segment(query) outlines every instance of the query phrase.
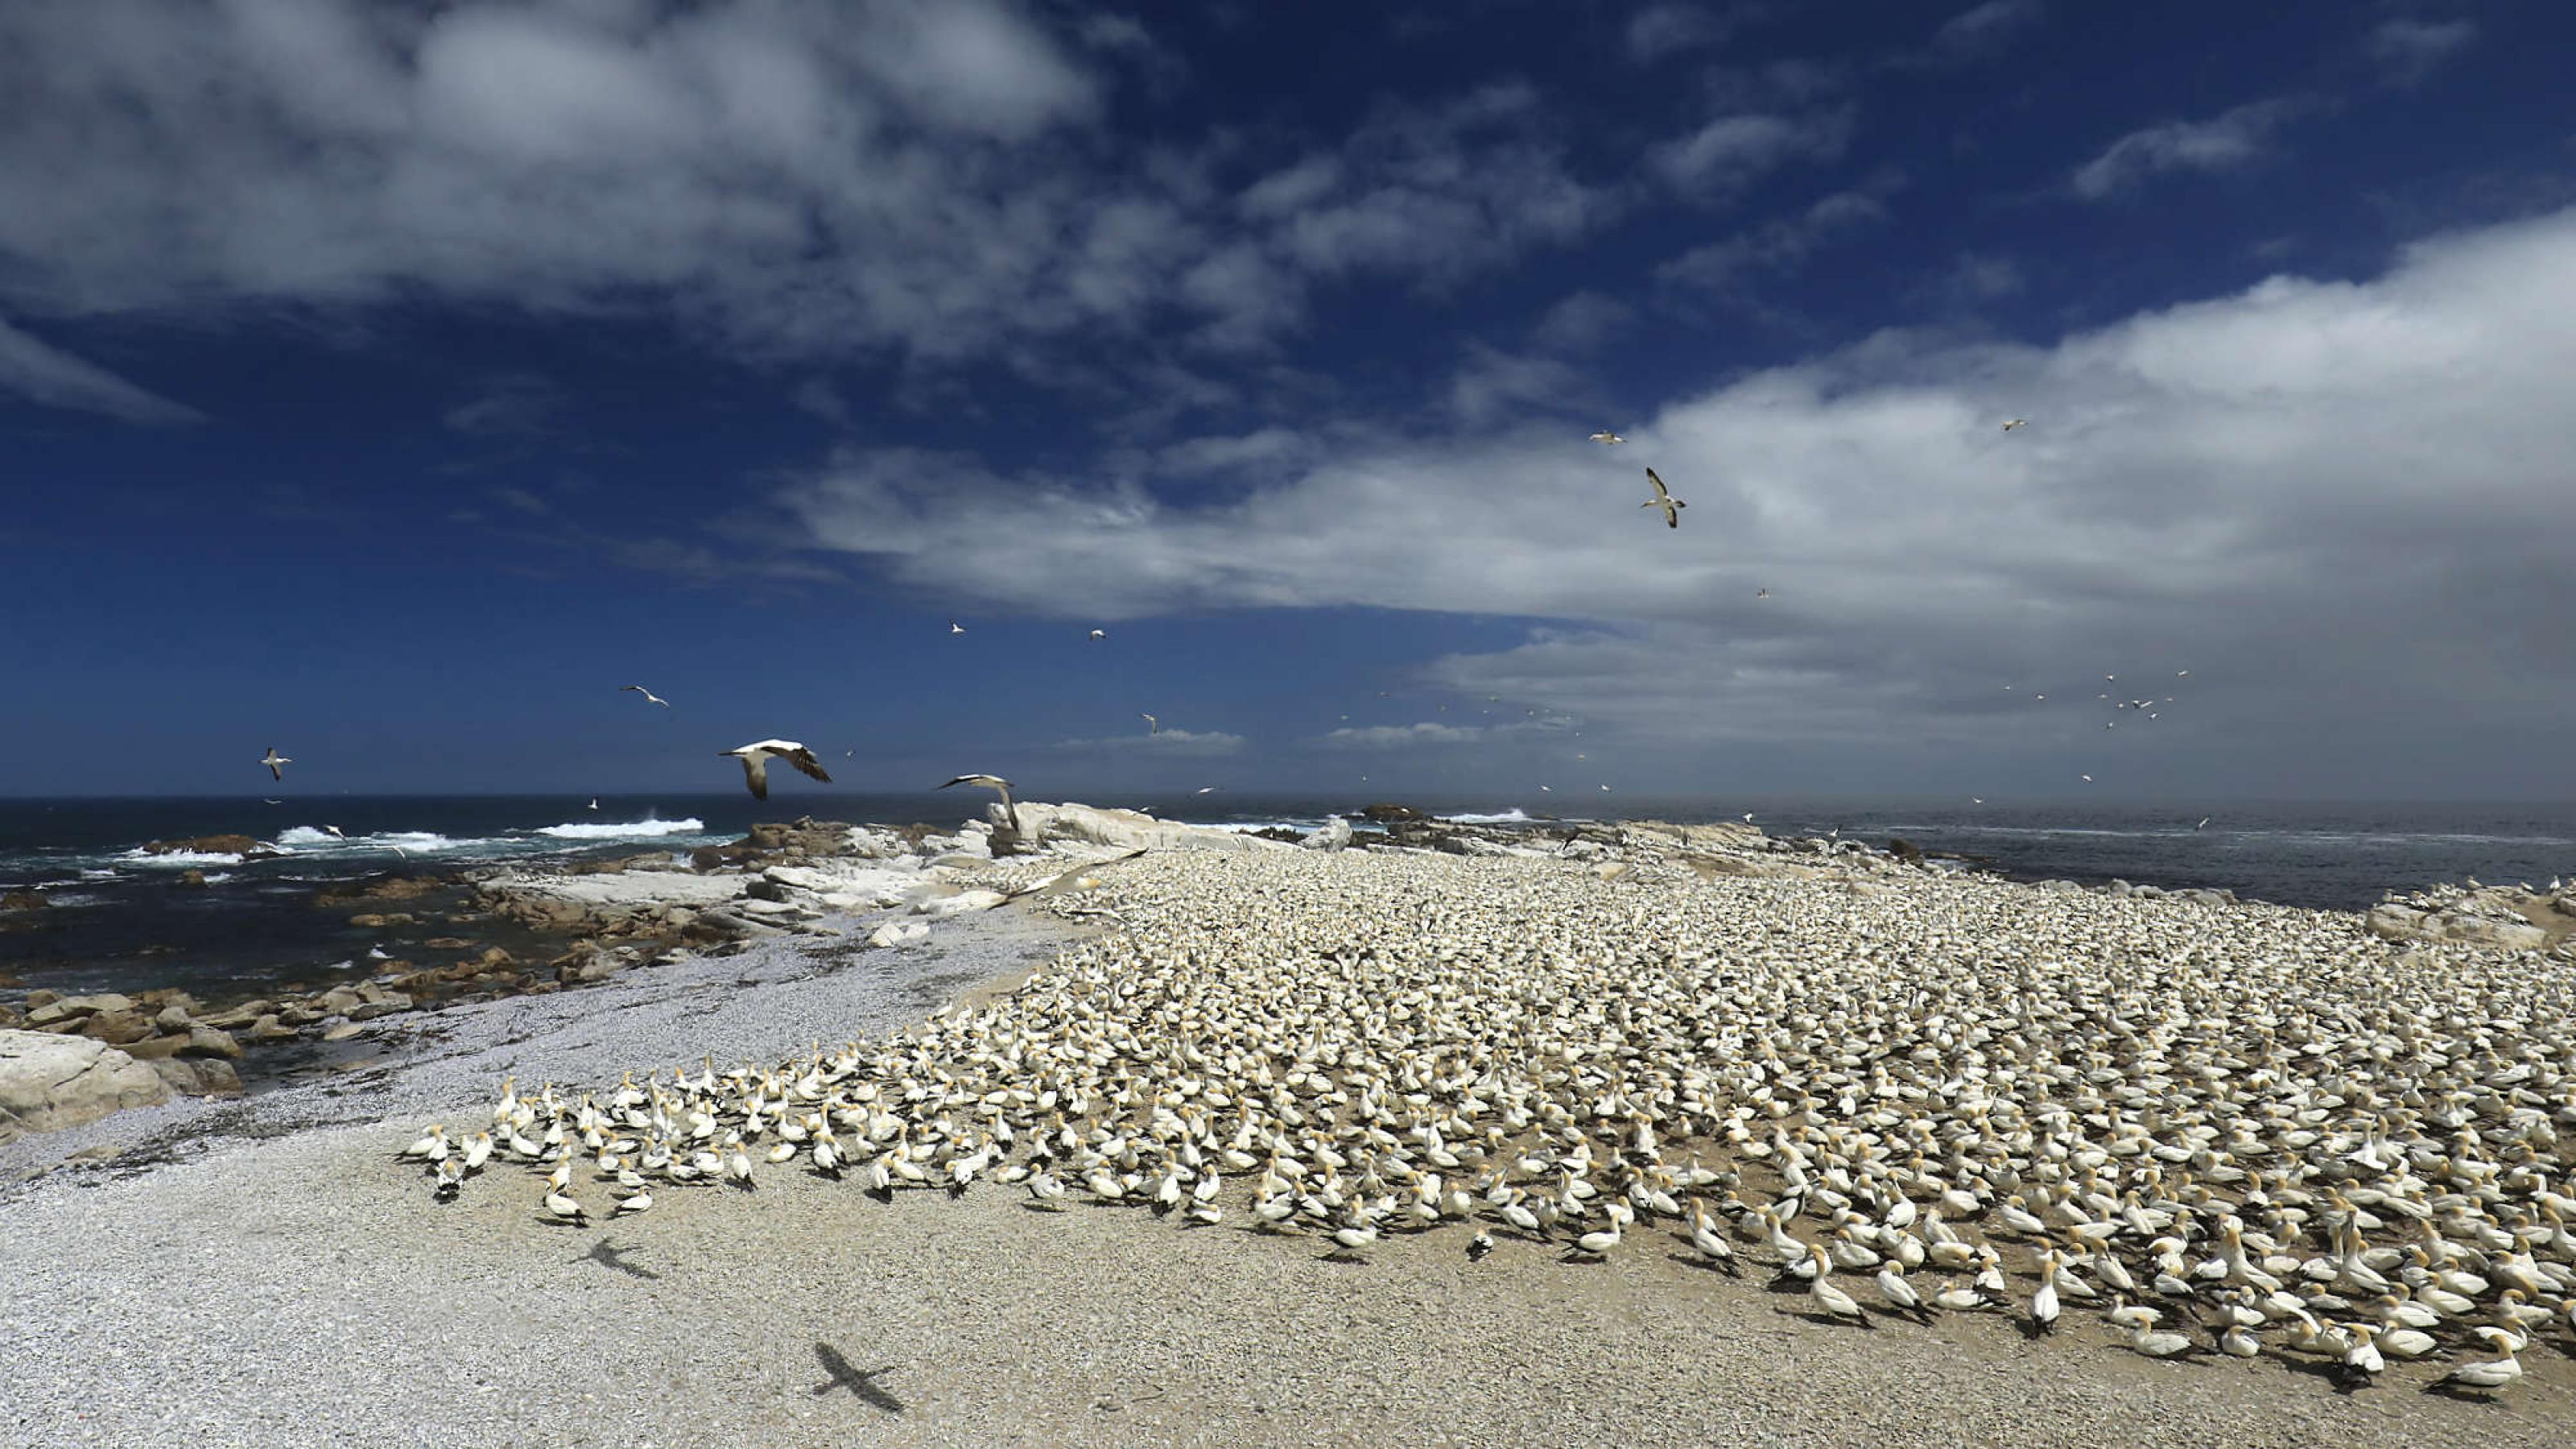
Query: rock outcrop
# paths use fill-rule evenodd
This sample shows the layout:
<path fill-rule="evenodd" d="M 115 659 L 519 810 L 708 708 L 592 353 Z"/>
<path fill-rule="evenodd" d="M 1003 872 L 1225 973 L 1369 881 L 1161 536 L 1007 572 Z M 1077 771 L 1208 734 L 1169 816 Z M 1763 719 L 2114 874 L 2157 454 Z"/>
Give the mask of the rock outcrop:
<path fill-rule="evenodd" d="M 2386 899 L 2366 913 L 2365 928 L 2375 935 L 2392 940 L 2450 941 L 2522 950 L 2547 949 L 2576 937 L 2576 887 L 2542 892 L 2472 884 L 2446 885 Z"/>
<path fill-rule="evenodd" d="M 154 855 L 188 854 L 234 856 L 250 859 L 278 857 L 286 853 L 254 837 L 241 834 L 220 834 L 186 839 L 148 841 L 140 848 L 144 853 Z"/>
<path fill-rule="evenodd" d="M 1013 841 L 1021 852 L 1054 848 L 1122 850 L 1140 849 L 1208 851 L 1247 854 L 1291 848 L 1283 843 L 1240 832 L 1214 829 L 1163 821 L 1136 811 L 1100 809 L 1077 803 L 1054 805 L 1021 801 L 1016 807 L 1022 831 Z M 988 808 L 998 842 L 1009 829 L 1008 818 L 997 803 Z"/>
<path fill-rule="evenodd" d="M 28 1133 L 60 1130 L 93 1121 L 129 1107 L 153 1105 L 169 1100 L 172 1090 L 154 1070 L 123 1052 L 91 1038 L 28 1031 L 0 1030 L 0 1142 Z"/>

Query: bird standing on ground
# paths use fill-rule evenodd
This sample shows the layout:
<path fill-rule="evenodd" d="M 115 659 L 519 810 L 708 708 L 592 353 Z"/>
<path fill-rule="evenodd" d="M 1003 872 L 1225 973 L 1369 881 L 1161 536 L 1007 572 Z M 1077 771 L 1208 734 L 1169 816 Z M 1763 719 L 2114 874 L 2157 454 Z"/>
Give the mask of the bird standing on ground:
<path fill-rule="evenodd" d="M 768 798 L 766 763 L 771 757 L 782 759 L 803 773 L 819 781 L 830 783 L 831 778 L 810 749 L 801 743 L 779 739 L 767 739 L 718 754 L 740 759 L 744 769 L 748 788 L 755 798 L 764 801 Z"/>
<path fill-rule="evenodd" d="M 291 758 L 282 756 L 271 745 L 260 763 L 270 768 L 274 779 L 282 780 L 282 765 L 293 762 Z"/>
<path fill-rule="evenodd" d="M 1663 481 L 1651 466 L 1645 470 L 1656 496 L 1640 506 L 1644 508 L 1661 508 L 1666 515 L 1668 527 L 1678 529 L 1679 509 L 1688 506 L 1685 502 L 1672 497 Z"/>
<path fill-rule="evenodd" d="M 1011 794 L 1012 783 L 996 775 L 977 773 L 954 777 L 937 788 L 944 789 L 963 784 L 995 790 L 1003 805 L 1014 836 L 1021 834 L 1021 826 Z"/>
<path fill-rule="evenodd" d="M 622 687 L 620 692 L 635 692 L 641 694 L 648 702 L 668 708 L 670 702 L 657 696 L 644 686 L 637 684 L 631 684 Z"/>

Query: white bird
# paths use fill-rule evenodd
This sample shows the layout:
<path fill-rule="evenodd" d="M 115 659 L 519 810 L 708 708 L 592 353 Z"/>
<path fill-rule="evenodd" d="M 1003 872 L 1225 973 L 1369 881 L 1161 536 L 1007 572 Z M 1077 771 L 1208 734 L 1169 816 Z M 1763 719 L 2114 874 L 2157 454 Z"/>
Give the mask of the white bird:
<path fill-rule="evenodd" d="M 1159 734 L 1159 718 L 1151 713 L 1140 712 L 1140 717 L 1144 718 L 1149 724 L 1149 734 Z"/>
<path fill-rule="evenodd" d="M 801 772 L 822 782 L 831 783 L 831 778 L 809 748 L 801 743 L 779 739 L 766 739 L 718 754 L 739 759 L 743 765 L 749 790 L 759 801 L 768 799 L 766 763 L 771 757 L 782 759 Z"/>
<path fill-rule="evenodd" d="M 936 788 L 944 789 L 963 784 L 994 790 L 999 797 L 1014 835 L 1021 834 L 1021 825 L 1010 792 L 1012 788 L 1011 782 L 1001 777 L 989 774 L 978 773 L 957 776 Z"/>
<path fill-rule="evenodd" d="M 1625 438 L 1613 431 L 1604 429 L 1589 435 L 1588 441 L 1607 446 L 1613 446 L 1626 442 Z"/>
<path fill-rule="evenodd" d="M 2078 777 L 2085 782 L 2090 783 L 2094 778 L 2088 774 L 2082 774 Z"/>
<path fill-rule="evenodd" d="M 1095 628 L 1090 630 L 1087 637 L 1092 641 L 1104 641 L 1106 637 L 1105 629 Z"/>
<path fill-rule="evenodd" d="M 2210 817 L 2202 817 L 2196 824 L 2194 829 L 2199 830 L 2205 828 L 2210 821 Z"/>
<path fill-rule="evenodd" d="M 592 811 L 596 811 L 601 808 L 598 801 L 595 796 L 589 803 L 586 808 Z"/>
<path fill-rule="evenodd" d="M 622 687 L 620 692 L 635 692 L 641 694 L 648 702 L 668 708 L 669 702 L 657 696 L 644 686 L 637 683 Z"/>
<path fill-rule="evenodd" d="M 2459 1365 L 2427 1387 L 2434 1390 L 2451 1389 L 2495 1390 L 2506 1386 L 2522 1375 L 2522 1368 L 2515 1356 L 2523 1340 L 2506 1329 L 2482 1325 L 2474 1331 L 2489 1340 L 2502 1354 L 2498 1360 L 2469 1362 Z"/>
<path fill-rule="evenodd" d="M 1772 596 L 1767 587 L 1757 588 L 1755 597 L 1759 600 L 1766 600 Z"/>
<path fill-rule="evenodd" d="M 620 1217 L 645 1212 L 653 1206 L 653 1198 L 648 1190 L 639 1189 L 633 1192 L 619 1202 L 611 1215 Z"/>
<path fill-rule="evenodd" d="M 1201 795 L 1216 792 L 1219 787 L 1201 787 L 1193 793 Z"/>
<path fill-rule="evenodd" d="M 270 768 L 274 779 L 282 780 L 282 765 L 293 762 L 291 757 L 280 756 L 273 746 L 267 748 L 265 756 L 260 762 Z"/>
<path fill-rule="evenodd" d="M 1685 502 L 1671 497 L 1664 483 L 1652 467 L 1645 470 L 1656 496 L 1644 503 L 1641 508 L 1661 508 L 1667 517 L 1668 527 L 1678 529 L 1679 509 L 1687 506 Z"/>
<path fill-rule="evenodd" d="M 2022 418 L 2013 418 L 2002 423 L 2002 430 L 2009 432 L 2027 426 L 2027 420 Z"/>
<path fill-rule="evenodd" d="M 558 1190 L 550 1188 L 542 1196 L 542 1208 L 559 1219 L 578 1225 L 586 1225 L 587 1214 L 582 1204 Z"/>

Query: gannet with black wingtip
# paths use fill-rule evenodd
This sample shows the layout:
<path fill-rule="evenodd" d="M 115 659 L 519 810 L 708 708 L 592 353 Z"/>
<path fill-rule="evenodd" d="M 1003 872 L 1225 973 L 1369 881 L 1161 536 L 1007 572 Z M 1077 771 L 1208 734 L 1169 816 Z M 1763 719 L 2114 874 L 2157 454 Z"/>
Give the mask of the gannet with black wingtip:
<path fill-rule="evenodd" d="M 1088 639 L 1092 641 L 1105 641 L 1106 633 L 1105 629 L 1095 628 L 1088 632 Z"/>
<path fill-rule="evenodd" d="M 260 763 L 270 768 L 274 779 L 282 780 L 282 765 L 293 762 L 291 757 L 281 756 L 271 745 Z"/>
<path fill-rule="evenodd" d="M 996 775 L 977 773 L 957 776 L 936 788 L 943 789 L 950 788 L 961 784 L 991 789 L 997 793 L 1004 808 L 1014 835 L 1021 834 L 1021 826 L 1011 794 L 1012 783 Z"/>
<path fill-rule="evenodd" d="M 1656 496 L 1640 506 L 1644 508 L 1661 508 L 1666 515 L 1668 527 L 1678 529 L 1679 510 L 1687 505 L 1684 501 L 1673 498 L 1655 470 L 1650 465 L 1645 471 Z"/>
<path fill-rule="evenodd" d="M 740 759 L 744 769 L 748 788 L 755 798 L 764 801 L 768 798 L 766 763 L 771 758 L 782 759 L 801 772 L 819 781 L 830 783 L 831 778 L 809 748 L 801 743 L 772 738 L 718 753 L 722 756 Z"/>
<path fill-rule="evenodd" d="M 2020 429 L 2027 426 L 2027 420 L 2023 418 L 2014 418 L 2002 422 L 2002 430 L 2007 432 Z"/>
<path fill-rule="evenodd" d="M 1613 446 L 1624 443 L 1626 439 L 1614 431 L 1605 429 L 1589 435 L 1588 441 L 1607 446 Z"/>
<path fill-rule="evenodd" d="M 1159 734 L 1159 718 L 1151 713 L 1140 712 L 1140 717 L 1144 718 L 1149 724 L 1149 734 Z"/>
<path fill-rule="evenodd" d="M 951 635 L 961 635 L 966 631 L 962 625 L 952 618 L 949 622 L 949 631 Z"/>
<path fill-rule="evenodd" d="M 668 708 L 670 703 L 656 695 L 647 688 L 639 684 L 632 684 L 621 687 L 621 692 L 635 692 L 641 694 L 650 703 Z"/>

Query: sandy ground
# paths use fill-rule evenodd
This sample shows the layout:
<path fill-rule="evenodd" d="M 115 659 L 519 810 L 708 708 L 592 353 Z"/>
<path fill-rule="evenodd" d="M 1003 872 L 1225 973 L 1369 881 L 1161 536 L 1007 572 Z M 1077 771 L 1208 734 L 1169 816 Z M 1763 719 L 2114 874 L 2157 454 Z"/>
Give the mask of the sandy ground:
<path fill-rule="evenodd" d="M 1464 1230 L 1387 1240 L 1363 1264 L 1322 1260 L 1316 1244 L 1225 1226 L 1187 1231 L 1131 1208 L 1031 1209 L 1009 1189 L 901 1193 L 890 1206 L 800 1170 L 764 1169 L 759 1189 L 659 1189 L 650 1214 L 582 1229 L 540 1221 L 535 1178 L 500 1169 L 444 1207 L 391 1154 L 439 1114 L 472 1121 L 506 1072 L 587 1083 L 685 1059 L 760 1057 L 899 1023 L 1052 950 L 1060 925 L 1004 910 L 942 926 L 935 947 L 816 958 L 803 943 L 648 970 L 592 990 L 399 1018 L 387 1059 L 242 1105 L 159 1109 L 11 1148 L 0 1181 L 84 1147 L 127 1146 L 126 1157 L 57 1170 L 0 1195 L 0 1272 L 11 1306 L 0 1326 L 0 1439 L 10 1443 L 641 1445 L 880 1443 L 1473 1443 L 2564 1445 L 2576 1441 L 2576 1365 L 2555 1345 L 2534 1345 L 2525 1382 L 2494 1404 L 2419 1394 L 2420 1369 L 2352 1397 L 2282 1361 L 2155 1364 L 2129 1354 L 2094 1320 L 2034 1344 L 1993 1316 L 1854 1329 L 1808 1322 L 1804 1303 L 1651 1250 L 1582 1265 L 1509 1239 L 1481 1264 L 1463 1258 Z"/>

